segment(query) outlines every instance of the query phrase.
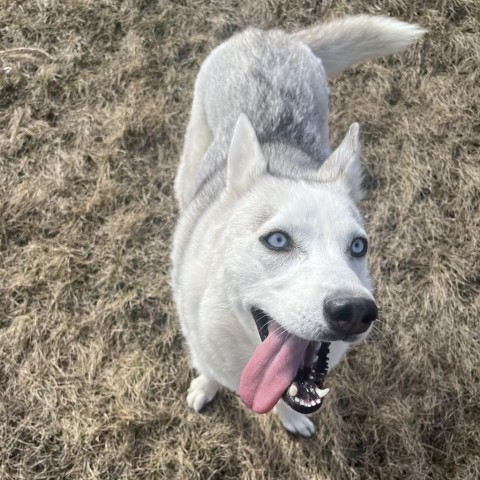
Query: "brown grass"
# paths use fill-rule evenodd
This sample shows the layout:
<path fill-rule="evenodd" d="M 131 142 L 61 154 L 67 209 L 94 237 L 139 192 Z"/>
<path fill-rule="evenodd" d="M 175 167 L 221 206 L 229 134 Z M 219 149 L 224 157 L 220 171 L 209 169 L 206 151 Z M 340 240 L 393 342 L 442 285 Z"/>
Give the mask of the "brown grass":
<path fill-rule="evenodd" d="M 479 349 L 478 320 L 480 308 L 479 212 L 480 78 L 480 5 L 477 0 L 379 1 L 219 1 L 9 0 L 0 10 L 0 477 L 4 479 L 406 479 L 477 479 L 480 475 Z M 328 381 L 332 394 L 315 420 L 319 432 L 312 441 L 287 436 L 274 416 L 254 416 L 231 394 L 223 390 L 202 416 L 186 408 L 185 397 L 190 375 L 168 283 L 170 238 L 176 215 L 171 186 L 186 125 L 194 78 L 202 60 L 215 45 L 246 25 L 292 29 L 346 13 L 384 13 L 428 27 L 429 35 L 405 54 L 363 65 L 332 81 L 331 114 L 333 135 L 337 139 L 352 121 L 361 122 L 368 195 L 363 206 L 373 244 L 371 261 L 383 322 L 374 338 L 354 350 Z"/>

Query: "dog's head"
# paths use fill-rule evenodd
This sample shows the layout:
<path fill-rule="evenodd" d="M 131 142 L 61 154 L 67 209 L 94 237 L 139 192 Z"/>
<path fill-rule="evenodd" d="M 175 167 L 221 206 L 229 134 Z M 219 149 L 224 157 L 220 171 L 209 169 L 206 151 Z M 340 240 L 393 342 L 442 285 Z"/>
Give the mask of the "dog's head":
<path fill-rule="evenodd" d="M 360 148 L 357 124 L 353 124 L 341 144 L 321 166 L 310 181 L 281 178 L 267 174 L 267 165 L 252 126 L 246 116 L 242 115 L 237 122 L 229 153 L 226 195 L 233 201 L 233 212 L 226 231 L 225 262 L 230 288 L 234 290 L 235 298 L 240 298 L 245 309 L 261 311 L 292 334 L 310 341 L 356 341 L 365 338 L 378 312 L 371 293 L 371 286 L 367 264 L 368 240 L 356 202 L 361 196 Z"/>
<path fill-rule="evenodd" d="M 237 122 L 230 147 L 224 201 L 229 203 L 231 216 L 222 235 L 225 273 L 231 301 L 240 311 L 240 319 L 246 329 L 258 328 L 261 342 L 243 371 L 240 386 L 241 397 L 248 406 L 258 413 L 268 412 L 282 396 L 297 411 L 308 414 L 319 408 L 324 394 L 322 377 L 317 372 L 328 367 L 320 361 L 319 343 L 341 340 L 351 342 L 365 338 L 377 316 L 377 308 L 372 295 L 367 263 L 367 237 L 356 202 L 361 195 L 361 172 L 359 156 L 358 124 L 352 125 L 342 143 L 310 177 L 286 178 L 271 174 L 254 130 L 247 118 L 242 115 Z"/>

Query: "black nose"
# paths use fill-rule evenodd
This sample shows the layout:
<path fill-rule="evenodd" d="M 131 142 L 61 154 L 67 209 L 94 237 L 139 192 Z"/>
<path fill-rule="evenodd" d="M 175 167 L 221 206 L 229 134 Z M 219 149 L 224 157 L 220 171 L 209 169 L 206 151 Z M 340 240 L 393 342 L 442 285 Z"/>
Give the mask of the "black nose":
<path fill-rule="evenodd" d="M 355 297 L 348 297 L 340 298 L 336 297 L 334 298 L 327 298 L 324 303 L 324 312 L 329 325 L 333 330 L 340 333 L 355 334 L 359 334 L 365 332 L 370 326 L 373 321 L 377 319 L 378 310 L 374 301 L 370 299 Z"/>

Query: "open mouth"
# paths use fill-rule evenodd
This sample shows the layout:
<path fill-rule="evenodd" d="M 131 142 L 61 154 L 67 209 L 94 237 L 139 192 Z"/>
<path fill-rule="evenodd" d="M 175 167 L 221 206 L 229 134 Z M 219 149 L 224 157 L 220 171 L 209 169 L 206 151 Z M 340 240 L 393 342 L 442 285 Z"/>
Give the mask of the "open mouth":
<path fill-rule="evenodd" d="M 252 315 L 255 321 L 262 342 L 258 347 L 242 373 L 240 392 L 243 401 L 254 411 L 258 413 L 265 413 L 272 409 L 281 397 L 291 408 L 300 413 L 307 414 L 317 411 L 322 405 L 323 397 L 328 393 L 328 389 L 324 389 L 323 384 L 328 368 L 329 342 L 324 342 L 320 344 L 301 339 L 287 332 L 263 311 L 257 308 L 252 308 Z"/>

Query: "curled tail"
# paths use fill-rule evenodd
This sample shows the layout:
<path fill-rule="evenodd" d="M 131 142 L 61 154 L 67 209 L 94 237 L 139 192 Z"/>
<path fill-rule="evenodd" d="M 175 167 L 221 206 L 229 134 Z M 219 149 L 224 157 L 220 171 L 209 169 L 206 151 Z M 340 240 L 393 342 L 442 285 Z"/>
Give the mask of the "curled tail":
<path fill-rule="evenodd" d="M 423 34 L 425 30 L 418 26 L 400 21 L 384 16 L 358 15 L 360 16 L 349 16 L 292 33 L 292 37 L 308 45 L 316 56 L 320 58 L 328 75 L 338 73 L 362 61 L 368 60 L 395 53 L 403 50 Z"/>

